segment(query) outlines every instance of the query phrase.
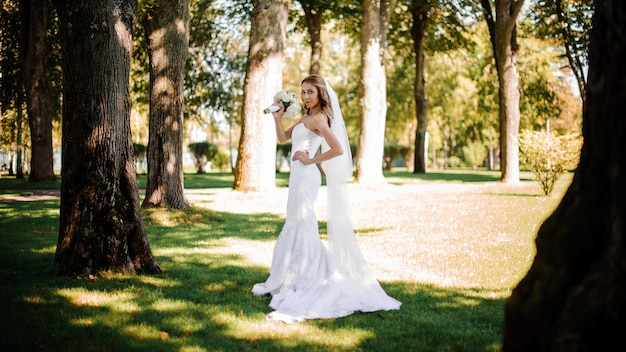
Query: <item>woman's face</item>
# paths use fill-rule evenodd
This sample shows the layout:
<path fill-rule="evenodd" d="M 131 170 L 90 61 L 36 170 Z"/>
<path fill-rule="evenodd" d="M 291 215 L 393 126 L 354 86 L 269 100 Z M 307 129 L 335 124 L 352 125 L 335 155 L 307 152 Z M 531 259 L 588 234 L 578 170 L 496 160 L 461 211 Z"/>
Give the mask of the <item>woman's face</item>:
<path fill-rule="evenodd" d="M 302 89 L 301 93 L 301 97 L 304 103 L 308 109 L 314 108 L 315 106 L 319 105 L 319 95 L 317 87 L 307 82 L 303 82 L 301 87 Z"/>

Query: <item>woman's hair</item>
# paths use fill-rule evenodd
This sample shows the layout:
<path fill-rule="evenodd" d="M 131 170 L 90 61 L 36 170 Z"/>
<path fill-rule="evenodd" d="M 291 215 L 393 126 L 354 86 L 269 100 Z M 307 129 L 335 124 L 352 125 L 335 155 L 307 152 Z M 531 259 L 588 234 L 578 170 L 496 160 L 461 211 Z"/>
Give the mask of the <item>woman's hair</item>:
<path fill-rule="evenodd" d="M 320 107 L 323 113 L 327 116 L 329 125 L 330 126 L 333 116 L 330 98 L 324 78 L 321 75 L 313 74 L 308 76 L 302 80 L 301 84 L 305 82 L 315 86 L 318 90 L 318 94 Z M 306 107 L 306 114 L 308 115 L 310 111 L 310 107 Z"/>

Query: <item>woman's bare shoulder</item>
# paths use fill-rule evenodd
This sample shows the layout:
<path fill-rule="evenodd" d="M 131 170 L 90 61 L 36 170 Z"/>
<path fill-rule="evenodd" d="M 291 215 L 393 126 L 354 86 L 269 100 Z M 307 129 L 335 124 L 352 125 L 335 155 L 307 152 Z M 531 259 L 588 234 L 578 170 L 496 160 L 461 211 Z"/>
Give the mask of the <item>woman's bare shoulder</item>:
<path fill-rule="evenodd" d="M 329 126 L 328 125 L 328 117 L 324 114 L 320 112 L 313 115 L 310 115 L 309 119 L 311 120 L 316 127 L 319 127 L 321 125 Z"/>

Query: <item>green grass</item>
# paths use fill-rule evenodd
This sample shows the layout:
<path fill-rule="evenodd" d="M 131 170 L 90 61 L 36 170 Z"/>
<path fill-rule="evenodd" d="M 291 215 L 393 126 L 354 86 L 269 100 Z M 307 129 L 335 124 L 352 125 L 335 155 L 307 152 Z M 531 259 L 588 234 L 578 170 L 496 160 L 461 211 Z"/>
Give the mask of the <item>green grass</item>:
<path fill-rule="evenodd" d="M 338 319 L 309 321 L 293 325 L 264 321 L 269 310 L 267 297 L 255 297 L 250 292 L 252 284 L 267 279 L 268 267 L 253 263 L 246 253 L 228 249 L 234 242 L 258 246 L 273 243 L 283 221 L 282 215 L 266 212 L 229 212 L 198 206 L 186 211 L 147 210 L 143 212 L 151 247 L 164 272 L 158 276 L 139 275 L 129 276 L 107 273 L 91 278 L 70 278 L 53 275 L 52 264 L 58 233 L 59 199 L 23 202 L 0 202 L 0 344 L 7 351 L 268 351 L 286 350 L 307 351 L 499 351 L 501 346 L 504 303 L 515 283 L 524 275 L 534 254 L 533 237 L 540 223 L 556 207 L 571 178 L 570 174 L 559 182 L 552 197 L 538 197 L 540 190 L 530 174 L 524 172 L 521 185 L 506 187 L 498 184 L 499 173 L 487 171 L 446 171 L 417 175 L 395 170 L 385 174 L 391 184 L 401 190 L 418 185 L 417 192 L 424 197 L 408 205 L 418 213 L 421 207 L 431 210 L 428 230 L 422 230 L 417 223 L 388 230 L 377 227 L 356 229 L 368 240 L 404 241 L 406 255 L 403 259 L 408 267 L 462 277 L 469 284 L 445 285 L 421 280 L 407 279 L 383 282 L 384 290 L 404 303 L 399 311 L 357 314 Z M 185 174 L 185 188 L 231 188 L 232 174 L 210 173 L 205 175 Z M 457 212 L 469 211 L 482 203 L 480 220 L 473 214 L 462 214 L 440 229 L 433 223 L 438 210 L 451 207 L 456 202 Z M 26 193 L 38 187 L 4 176 L 0 180 L 1 193 Z M 480 185 L 463 196 L 448 190 L 447 185 Z M 279 174 L 279 184 L 286 184 L 286 174 Z M 422 186 L 435 189 L 429 193 L 422 193 Z M 410 239 L 399 238 L 403 231 L 410 234 Z M 468 253 L 481 253 L 485 255 L 469 258 Z M 440 254 L 428 258 L 428 252 Z M 404 206 L 395 201 L 399 211 Z M 379 235 L 393 233 L 388 238 Z"/>
<path fill-rule="evenodd" d="M 231 188 L 233 184 L 233 175 L 228 172 L 213 172 L 205 174 L 185 173 L 184 177 L 185 188 L 191 189 L 212 188 Z M 21 191 L 26 191 L 34 189 L 60 189 L 61 183 L 61 176 L 57 175 L 57 182 L 38 182 L 34 183 L 28 182 L 28 178 L 20 179 L 7 176 L 5 172 L 0 179 L 0 194 L 6 194 L 10 192 L 24 193 Z M 288 173 L 277 173 L 277 186 L 287 186 Z M 139 174 L 137 177 L 138 188 L 146 188 L 146 174 Z M 28 195 L 27 191 L 24 195 Z"/>

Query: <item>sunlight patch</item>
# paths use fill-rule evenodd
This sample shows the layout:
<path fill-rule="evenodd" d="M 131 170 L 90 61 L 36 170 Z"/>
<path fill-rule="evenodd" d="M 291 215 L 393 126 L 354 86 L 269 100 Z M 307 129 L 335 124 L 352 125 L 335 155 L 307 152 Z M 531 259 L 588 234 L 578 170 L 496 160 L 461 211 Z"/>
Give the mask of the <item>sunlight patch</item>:
<path fill-rule="evenodd" d="M 73 304 L 76 306 L 81 306 L 98 307 L 109 306 L 121 310 L 127 310 L 131 311 L 136 310 L 135 306 L 129 303 L 129 301 L 136 297 L 132 294 L 124 292 L 106 292 L 88 291 L 78 288 L 80 289 L 61 289 L 56 291 L 62 296 L 68 299 Z"/>
<path fill-rule="evenodd" d="M 157 340 L 166 339 L 167 333 L 164 334 L 164 332 L 159 330 L 152 326 L 144 324 L 138 325 L 132 325 L 128 326 L 124 329 L 126 333 L 133 337 L 142 339 L 146 339 Z"/>
<path fill-rule="evenodd" d="M 27 296 L 29 297 L 24 297 L 24 302 L 28 303 L 37 304 L 43 304 L 48 302 L 42 297 L 40 296 Z"/>
<path fill-rule="evenodd" d="M 331 332 L 327 330 L 322 330 L 314 325 L 305 323 L 287 324 L 277 321 L 266 321 L 260 322 L 257 320 L 251 321 L 242 319 L 237 321 L 232 321 L 228 328 L 223 334 L 239 339 L 246 339 L 252 341 L 269 338 L 276 339 L 284 339 L 285 347 L 294 347 L 300 344 L 317 345 L 324 346 L 329 340 L 333 342 L 334 346 L 341 346 L 347 349 L 357 348 L 364 341 L 375 337 L 374 333 L 366 330 L 353 328 L 347 329 L 336 329 Z"/>
<path fill-rule="evenodd" d="M 158 287 L 176 287 L 181 285 L 180 282 L 173 280 L 156 277 L 150 276 L 139 276 L 139 281 L 143 283 L 152 285 Z"/>
<path fill-rule="evenodd" d="M 185 302 L 172 300 L 168 300 L 160 299 L 155 302 L 152 306 L 155 310 L 160 311 L 179 311 L 188 308 L 188 304 Z"/>
<path fill-rule="evenodd" d="M 205 285 L 205 289 L 210 292 L 216 292 L 223 291 L 228 287 L 222 283 L 213 283 L 211 284 Z M 231 286 L 233 285 L 228 285 Z"/>
<path fill-rule="evenodd" d="M 32 252 L 40 254 L 54 254 L 56 250 L 56 245 L 52 246 L 38 249 L 33 249 Z"/>

